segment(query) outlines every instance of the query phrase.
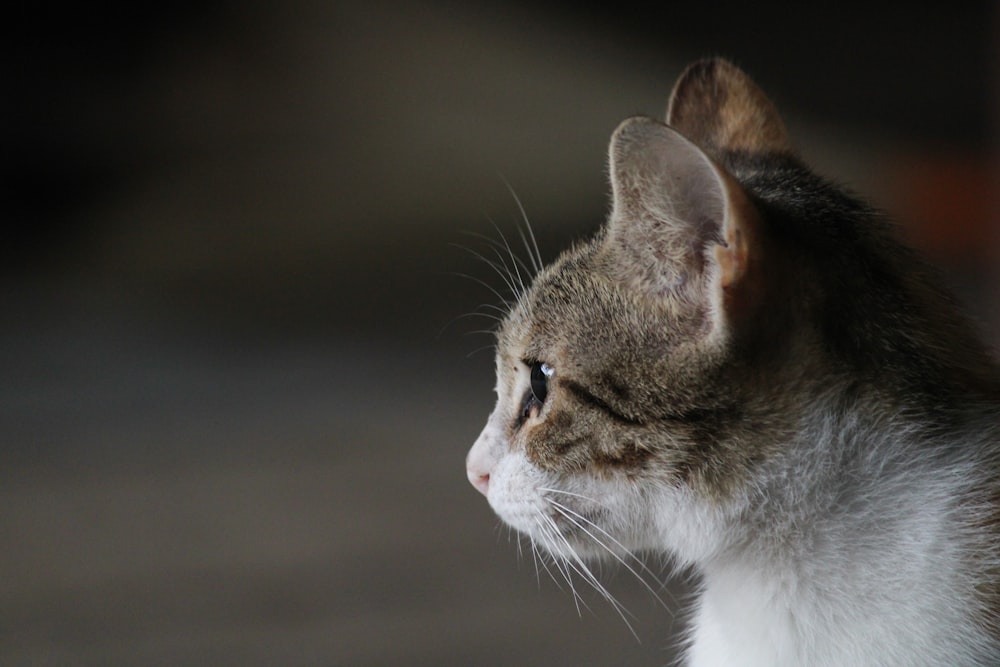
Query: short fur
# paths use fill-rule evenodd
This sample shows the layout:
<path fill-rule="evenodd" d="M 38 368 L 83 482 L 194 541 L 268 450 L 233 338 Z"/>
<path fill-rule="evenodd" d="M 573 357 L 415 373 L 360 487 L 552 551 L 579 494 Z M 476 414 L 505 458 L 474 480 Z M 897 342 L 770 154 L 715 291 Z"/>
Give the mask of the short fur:
<path fill-rule="evenodd" d="M 662 551 L 703 573 L 685 661 L 693 666 L 1000 665 L 1000 444 L 1000 372 L 931 271 L 895 240 L 881 215 L 817 176 L 799 161 L 775 108 L 746 75 L 723 60 L 692 64 L 674 87 L 666 124 L 647 118 L 627 119 L 614 133 L 609 151 L 613 205 L 607 225 L 596 237 L 567 251 L 538 275 L 498 329 L 497 405 L 467 459 L 468 475 L 502 519 L 562 560 L 637 550 Z M 532 398 L 532 367 L 542 362 L 553 370 L 540 401 Z"/>

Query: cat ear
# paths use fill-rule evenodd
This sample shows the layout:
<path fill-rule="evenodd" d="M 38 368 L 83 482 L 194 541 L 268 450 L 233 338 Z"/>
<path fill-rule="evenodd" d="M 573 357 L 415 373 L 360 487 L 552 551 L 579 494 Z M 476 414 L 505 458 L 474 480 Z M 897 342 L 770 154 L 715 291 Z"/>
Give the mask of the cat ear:
<path fill-rule="evenodd" d="M 747 151 L 757 153 L 791 153 L 794 149 L 784 124 L 774 105 L 744 72 L 723 59 L 708 59 L 693 63 L 680 76 L 672 92 L 665 121 L 712 155 L 717 155 L 721 151 Z"/>
<path fill-rule="evenodd" d="M 759 254 L 757 213 L 738 183 L 694 144 L 675 130 L 649 118 L 637 117 L 624 121 L 613 134 L 609 150 L 613 203 L 607 237 L 622 275 L 645 291 L 656 294 L 680 291 L 697 300 L 707 296 L 721 310 L 732 310 L 732 299 L 754 290 L 746 288 Z"/>

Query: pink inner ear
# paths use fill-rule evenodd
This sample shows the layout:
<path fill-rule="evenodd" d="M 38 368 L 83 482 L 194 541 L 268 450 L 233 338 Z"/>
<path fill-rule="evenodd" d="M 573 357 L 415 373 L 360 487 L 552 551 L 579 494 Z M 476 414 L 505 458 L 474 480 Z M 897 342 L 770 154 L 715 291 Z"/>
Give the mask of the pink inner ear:
<path fill-rule="evenodd" d="M 720 269 L 720 288 L 729 289 L 743 280 L 751 269 L 751 263 L 759 261 L 760 249 L 760 240 L 757 236 L 757 211 L 747 199 L 742 189 L 730 175 L 720 171 L 727 208 L 723 232 L 725 245 L 720 244 L 716 249 L 715 256 Z"/>
<path fill-rule="evenodd" d="M 637 118 L 623 122 L 611 139 L 610 157 L 614 201 L 608 238 L 622 250 L 625 270 L 634 279 L 658 291 L 671 291 L 681 285 L 696 285 L 709 276 L 720 283 L 716 287 L 729 288 L 743 277 L 751 259 L 754 234 L 745 228 L 756 215 L 738 183 L 697 146 L 672 128 L 651 119 Z"/>
<path fill-rule="evenodd" d="M 716 261 L 720 268 L 720 286 L 724 289 L 728 288 L 737 282 L 744 272 L 746 265 L 746 251 L 741 231 L 737 229 L 727 234 L 726 246 L 719 245 L 715 251 Z"/>

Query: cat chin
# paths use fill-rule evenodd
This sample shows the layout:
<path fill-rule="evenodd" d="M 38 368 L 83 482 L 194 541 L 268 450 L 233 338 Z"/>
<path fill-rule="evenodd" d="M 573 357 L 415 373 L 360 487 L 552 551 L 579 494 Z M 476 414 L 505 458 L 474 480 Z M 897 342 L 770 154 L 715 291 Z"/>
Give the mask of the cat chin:
<path fill-rule="evenodd" d="M 566 520 L 564 516 L 557 513 L 551 513 L 546 516 L 538 514 L 534 515 L 534 521 L 519 520 L 515 523 L 504 519 L 507 524 L 516 530 L 522 537 L 527 537 L 536 548 L 556 559 L 573 562 L 586 561 L 615 560 L 620 561 L 635 551 L 616 536 L 595 522 L 587 524 L 580 520 L 575 523 Z M 527 515 L 521 514 L 522 519 Z"/>
<path fill-rule="evenodd" d="M 540 469 L 519 452 L 508 452 L 497 463 L 491 475 L 487 497 L 494 512 L 509 526 L 528 538 L 538 547 L 557 558 L 573 561 L 605 559 L 620 560 L 624 555 L 640 550 L 656 549 L 656 532 L 651 530 L 653 523 L 640 519 L 644 513 L 636 499 L 626 492 L 627 487 L 613 481 L 592 479 L 584 475 L 559 475 Z M 635 527 L 642 528 L 639 535 Z"/>
<path fill-rule="evenodd" d="M 493 510 L 503 522 L 555 557 L 565 559 L 616 560 L 628 553 L 645 552 L 666 555 L 685 565 L 702 564 L 714 559 L 723 547 L 727 512 L 719 507 L 703 501 L 688 488 L 672 484 L 647 485 L 644 495 L 634 494 L 635 485 L 612 479 L 598 479 L 584 475 L 562 475 L 550 473 L 535 466 L 521 452 L 507 452 L 496 465 L 491 476 L 487 498 Z"/>

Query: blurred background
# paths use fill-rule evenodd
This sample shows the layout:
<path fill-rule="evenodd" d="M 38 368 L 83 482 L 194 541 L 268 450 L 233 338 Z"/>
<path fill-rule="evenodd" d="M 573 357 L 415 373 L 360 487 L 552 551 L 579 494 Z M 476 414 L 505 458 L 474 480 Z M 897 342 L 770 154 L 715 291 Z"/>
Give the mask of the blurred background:
<path fill-rule="evenodd" d="M 465 480 L 464 457 L 493 403 L 489 320 L 463 316 L 498 300 L 478 279 L 501 290 L 501 280 L 464 248 L 490 252 L 480 235 L 518 239 L 522 203 L 546 259 L 597 228 L 607 211 L 604 153 L 610 132 L 629 114 L 662 115 L 675 76 L 694 58 L 724 54 L 746 69 L 777 102 L 809 163 L 893 213 L 904 235 L 943 269 L 995 345 L 999 328 L 999 24 L 994 3 L 837 3 L 835 12 L 805 3 L 661 3 L 655 8 L 561 2 L 206 2 L 148 6 L 124 4 L 9 9 L 0 32 L 1 116 L 0 252 L 0 665 L 664 665 L 672 659 L 684 586 L 671 583 L 662 590 L 663 607 L 623 568 L 605 568 L 604 582 L 630 612 L 635 637 L 610 605 L 578 583 L 584 607 L 534 565 Z"/>

